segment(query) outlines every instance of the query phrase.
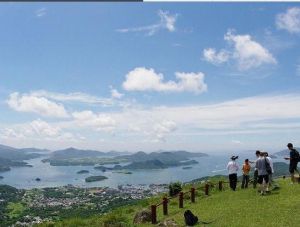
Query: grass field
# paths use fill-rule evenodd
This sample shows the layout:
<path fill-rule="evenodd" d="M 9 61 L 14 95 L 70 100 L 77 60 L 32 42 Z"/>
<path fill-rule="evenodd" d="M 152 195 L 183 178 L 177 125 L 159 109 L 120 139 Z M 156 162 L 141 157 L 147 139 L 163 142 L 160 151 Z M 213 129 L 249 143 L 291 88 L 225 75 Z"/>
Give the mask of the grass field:
<path fill-rule="evenodd" d="M 300 184 L 290 185 L 290 178 L 284 179 L 276 180 L 281 188 L 265 196 L 260 196 L 258 192 L 252 188 L 244 189 L 239 189 L 234 192 L 229 190 L 227 185 L 226 190 L 220 192 L 216 189 L 212 189 L 209 196 L 204 196 L 203 192 L 197 193 L 196 199 L 196 203 L 191 203 L 188 199 L 184 200 L 184 208 L 179 209 L 177 199 L 169 201 L 169 216 L 162 216 L 162 207 L 157 208 L 159 222 L 166 219 L 172 219 L 180 226 L 185 226 L 184 221 L 183 214 L 185 210 L 189 209 L 203 221 L 215 221 L 205 226 L 216 227 L 264 226 L 293 227 L 300 226 Z M 134 226 L 155 226 L 151 224 L 133 225 L 133 218 L 136 212 L 160 201 L 160 198 L 157 197 L 142 201 L 138 205 L 122 207 L 106 215 L 85 219 L 79 218 L 66 220 L 51 225 L 43 224 L 43 226 L 105 226 L 109 227 Z M 204 226 L 202 223 L 196 226 Z"/>

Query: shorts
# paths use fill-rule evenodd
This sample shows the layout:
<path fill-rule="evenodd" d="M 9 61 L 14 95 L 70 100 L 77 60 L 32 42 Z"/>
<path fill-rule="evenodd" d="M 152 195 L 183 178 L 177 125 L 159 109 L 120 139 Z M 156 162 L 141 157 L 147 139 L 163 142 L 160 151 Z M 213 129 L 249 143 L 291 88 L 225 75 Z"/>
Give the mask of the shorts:
<path fill-rule="evenodd" d="M 263 182 L 264 179 L 266 184 L 267 183 L 269 182 L 269 175 L 259 175 L 258 177 L 258 181 L 256 181 L 260 184 L 264 183 Z"/>
<path fill-rule="evenodd" d="M 292 175 L 296 169 L 297 171 L 297 166 L 298 162 L 290 162 L 289 169 L 289 171 Z"/>

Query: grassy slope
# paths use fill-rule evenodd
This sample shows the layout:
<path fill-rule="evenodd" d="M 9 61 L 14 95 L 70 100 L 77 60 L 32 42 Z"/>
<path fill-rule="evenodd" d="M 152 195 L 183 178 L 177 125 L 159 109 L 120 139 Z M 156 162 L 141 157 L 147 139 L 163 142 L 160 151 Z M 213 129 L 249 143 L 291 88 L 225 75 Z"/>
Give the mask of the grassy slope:
<path fill-rule="evenodd" d="M 169 205 L 169 214 L 166 218 L 162 216 L 162 208 L 158 207 L 158 220 L 169 219 L 174 219 L 180 226 L 184 226 L 183 214 L 186 209 L 190 209 L 195 214 L 202 220 L 207 221 L 216 220 L 212 224 L 206 225 L 219 227 L 224 226 L 228 227 L 241 226 L 290 226 L 300 226 L 300 185 L 290 185 L 290 179 L 278 180 L 281 190 L 273 191 L 270 195 L 264 196 L 260 196 L 257 191 L 251 188 L 244 190 L 238 189 L 238 191 L 234 192 L 227 189 L 221 193 L 214 189 L 207 198 L 202 193 L 197 195 L 195 204 L 191 204 L 188 200 L 184 200 L 184 209 L 179 209 L 177 200 L 171 201 Z M 158 198 L 153 198 L 148 200 L 142 201 L 139 205 L 122 207 L 105 216 L 94 217 L 85 220 L 79 218 L 66 220 L 60 223 L 57 223 L 53 226 L 114 226 L 133 226 L 132 222 L 135 212 L 149 206 L 149 205 L 158 201 Z M 140 226 L 154 226 L 150 224 L 139 225 Z M 120 223 L 122 225 L 117 225 L 116 222 Z M 200 224 L 196 226 L 204 226 Z M 50 226 L 45 224 L 43 226 Z"/>

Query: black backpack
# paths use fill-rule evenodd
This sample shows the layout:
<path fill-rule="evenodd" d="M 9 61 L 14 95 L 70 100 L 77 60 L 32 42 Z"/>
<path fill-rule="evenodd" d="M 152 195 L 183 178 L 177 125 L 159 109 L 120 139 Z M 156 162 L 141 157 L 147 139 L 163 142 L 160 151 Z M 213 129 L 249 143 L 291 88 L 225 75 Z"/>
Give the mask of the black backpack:
<path fill-rule="evenodd" d="M 198 221 L 198 217 L 193 214 L 190 210 L 186 210 L 184 213 L 185 223 L 187 226 L 194 226 Z"/>
<path fill-rule="evenodd" d="M 295 149 L 293 149 L 295 153 L 295 160 L 298 162 L 300 162 L 300 156 L 299 152 Z"/>

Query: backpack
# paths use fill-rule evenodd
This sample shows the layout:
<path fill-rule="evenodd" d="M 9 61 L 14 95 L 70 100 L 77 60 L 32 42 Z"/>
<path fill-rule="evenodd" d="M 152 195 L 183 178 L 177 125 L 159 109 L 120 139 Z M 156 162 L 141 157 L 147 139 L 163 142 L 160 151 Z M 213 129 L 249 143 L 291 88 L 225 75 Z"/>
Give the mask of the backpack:
<path fill-rule="evenodd" d="M 268 163 L 267 158 L 265 158 L 265 164 L 266 170 L 268 174 L 272 174 L 272 169 L 269 162 Z"/>
<path fill-rule="evenodd" d="M 198 221 L 198 217 L 193 214 L 190 210 L 186 210 L 184 213 L 185 223 L 187 226 L 192 226 L 196 225 L 196 224 Z"/>
<path fill-rule="evenodd" d="M 300 162 L 300 156 L 299 152 L 295 149 L 294 148 L 295 153 L 295 157 L 298 162 Z"/>

